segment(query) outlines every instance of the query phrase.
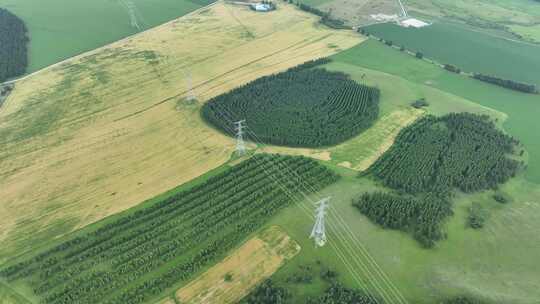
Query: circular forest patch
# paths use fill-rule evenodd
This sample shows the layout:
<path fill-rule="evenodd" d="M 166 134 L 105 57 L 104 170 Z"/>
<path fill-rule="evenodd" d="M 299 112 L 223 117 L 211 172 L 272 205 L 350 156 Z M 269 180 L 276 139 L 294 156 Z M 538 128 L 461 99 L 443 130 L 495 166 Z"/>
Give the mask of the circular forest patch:
<path fill-rule="evenodd" d="M 379 89 L 358 84 L 343 73 L 332 72 L 322 69 L 312 69 L 320 61 L 309 62 L 281 73 L 261 78 L 212 99 L 204 105 L 202 112 L 206 120 L 229 135 L 234 135 L 233 122 L 245 119 L 248 129 L 246 136 L 251 139 L 271 144 L 304 147 L 316 147 L 334 145 L 344 141 L 358 134 L 372 125 L 378 115 Z"/>

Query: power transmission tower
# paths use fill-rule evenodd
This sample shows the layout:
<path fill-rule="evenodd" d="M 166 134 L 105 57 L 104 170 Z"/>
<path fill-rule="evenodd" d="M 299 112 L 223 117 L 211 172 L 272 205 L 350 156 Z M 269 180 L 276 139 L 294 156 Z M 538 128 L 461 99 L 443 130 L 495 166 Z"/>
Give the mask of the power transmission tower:
<path fill-rule="evenodd" d="M 242 124 L 246 121 L 244 120 L 239 120 L 241 121 L 234 122 L 236 132 L 236 153 L 239 157 L 240 156 L 244 155 L 246 152 L 246 148 L 245 143 L 243 137 L 244 133 L 243 130 L 246 126 Z"/>
<path fill-rule="evenodd" d="M 129 0 L 121 2 L 125 5 L 129 15 L 130 19 L 131 25 L 139 30 L 140 30 L 140 25 L 139 25 L 135 9 L 137 9 L 136 8 L 133 2 Z"/>
<path fill-rule="evenodd" d="M 310 238 L 314 238 L 316 245 L 320 247 L 324 246 L 326 242 L 325 225 L 325 219 L 326 209 L 328 206 L 331 197 L 328 197 L 323 199 L 316 203 L 318 206 L 316 210 L 315 223 L 311 232 Z"/>

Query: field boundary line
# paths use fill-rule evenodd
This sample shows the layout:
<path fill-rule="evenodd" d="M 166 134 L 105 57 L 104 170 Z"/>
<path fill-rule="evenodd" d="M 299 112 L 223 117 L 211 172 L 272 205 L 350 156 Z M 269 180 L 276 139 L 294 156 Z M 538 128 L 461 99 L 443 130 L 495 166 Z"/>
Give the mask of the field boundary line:
<path fill-rule="evenodd" d="M 94 49 L 88 50 L 64 59 L 58 62 L 52 64 L 29 74 L 10 80 L 0 83 L 2 85 L 16 83 L 30 77 L 53 68 L 60 65 L 68 62 L 72 60 L 78 59 L 95 53 L 100 50 L 105 49 L 109 47 L 114 44 L 120 43 L 128 40 L 159 27 L 167 25 L 175 22 L 179 19 L 195 14 L 221 2 L 223 0 L 218 0 L 214 2 L 202 7 L 196 9 L 184 15 L 178 17 L 171 20 L 139 32 L 132 34 L 120 39 Z"/>

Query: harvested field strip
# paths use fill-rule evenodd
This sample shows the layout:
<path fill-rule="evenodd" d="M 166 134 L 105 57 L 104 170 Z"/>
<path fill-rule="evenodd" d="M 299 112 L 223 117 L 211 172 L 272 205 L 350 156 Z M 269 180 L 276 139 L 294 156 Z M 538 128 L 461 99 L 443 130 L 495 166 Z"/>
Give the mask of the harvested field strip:
<path fill-rule="evenodd" d="M 75 237 L 19 263 L 3 269 L 0 275 L 17 286 L 26 285 L 46 303 L 70 303 L 75 299 L 80 303 L 140 303 L 162 295 L 164 291 L 188 280 L 197 273 L 210 265 L 235 246 L 247 235 L 257 229 L 279 210 L 292 202 L 282 188 L 269 177 L 286 166 L 315 185 L 316 191 L 337 180 L 337 175 L 309 158 L 259 154 L 193 188 L 158 201 L 153 205 L 118 219 L 92 232 Z M 290 186 L 290 180 L 284 187 Z"/>
<path fill-rule="evenodd" d="M 273 274 L 276 270 L 300 251 L 300 246 L 276 226 L 272 226 L 248 241 L 229 255 L 226 259 L 214 266 L 187 285 L 176 292 L 176 297 L 179 302 L 188 304 L 207 303 L 236 303 L 259 283 Z M 227 275 L 232 278 L 228 281 L 223 278 Z"/>
<path fill-rule="evenodd" d="M 425 111 L 408 108 L 410 109 L 397 110 L 380 118 L 373 127 L 369 129 L 364 133 L 343 144 L 337 146 L 331 149 L 331 156 L 337 159 L 348 159 L 348 162 L 339 163 L 339 165 L 361 171 L 365 171 L 372 164 L 386 151 L 391 147 L 396 137 L 401 130 L 412 123 L 422 115 Z"/>
<path fill-rule="evenodd" d="M 0 225 L 0 264 L 10 257 L 33 249 L 56 237 L 126 209 L 198 176 L 225 163 L 230 157 L 235 142 L 205 124 L 200 118 L 199 110 L 205 100 L 262 76 L 281 71 L 309 60 L 330 55 L 364 41 L 352 31 L 334 31 L 318 25 L 317 18 L 282 3 L 278 10 L 267 14 L 258 14 L 248 9 L 219 3 L 151 30 L 77 57 L 21 80 L 0 111 L 0 132 L 2 169 L 0 173 L 0 194 L 3 198 L 0 211 L 4 218 Z M 197 101 L 185 100 L 190 84 Z M 243 27 L 231 15 L 242 20 Z M 245 36 L 246 27 L 253 36 Z"/>

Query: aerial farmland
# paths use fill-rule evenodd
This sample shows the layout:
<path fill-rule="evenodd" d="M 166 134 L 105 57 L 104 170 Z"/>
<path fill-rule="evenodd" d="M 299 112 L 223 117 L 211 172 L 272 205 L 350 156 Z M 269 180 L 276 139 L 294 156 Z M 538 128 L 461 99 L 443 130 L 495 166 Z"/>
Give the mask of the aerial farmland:
<path fill-rule="evenodd" d="M 540 16 L 540 2 L 532 0 L 485 1 L 409 0 L 204 1 L 130 0 L 82 2 L 57 0 L 42 6 L 33 0 L 0 0 L 0 271 L 0 304 L 120 303 L 317 304 L 536 304 L 540 298 L 540 234 L 540 145 L 535 118 L 540 111 L 540 47 L 536 33 Z"/>

